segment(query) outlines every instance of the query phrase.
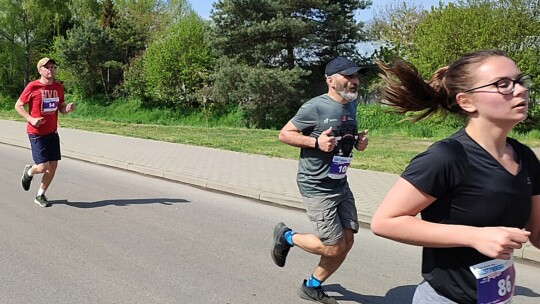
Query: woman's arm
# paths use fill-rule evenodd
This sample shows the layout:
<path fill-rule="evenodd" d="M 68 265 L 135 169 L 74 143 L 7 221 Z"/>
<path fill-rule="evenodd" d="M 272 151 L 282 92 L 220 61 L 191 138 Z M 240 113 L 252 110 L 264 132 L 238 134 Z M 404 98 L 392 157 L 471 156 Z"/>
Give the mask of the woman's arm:
<path fill-rule="evenodd" d="M 371 229 L 374 234 L 407 244 L 435 248 L 468 247 L 474 248 L 488 257 L 509 259 L 514 249 L 521 248 L 523 243 L 527 242 L 529 233 L 520 229 L 503 227 L 476 227 L 461 225 L 438 224 L 422 220 L 416 216 L 431 204 L 435 202 L 435 198 L 420 190 L 403 178 L 399 178 L 383 200 L 373 217 L 371 224 Z"/>
<path fill-rule="evenodd" d="M 532 205 L 531 214 L 526 229 L 530 231 L 531 233 L 530 237 L 530 241 L 535 247 L 540 248 L 540 195 L 534 195 L 531 200 Z"/>

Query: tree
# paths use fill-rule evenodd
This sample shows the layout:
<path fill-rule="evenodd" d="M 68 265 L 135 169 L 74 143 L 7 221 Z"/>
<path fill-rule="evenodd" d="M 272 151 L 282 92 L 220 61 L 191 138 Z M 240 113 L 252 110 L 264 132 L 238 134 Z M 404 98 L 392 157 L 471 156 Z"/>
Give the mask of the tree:
<path fill-rule="evenodd" d="M 55 45 L 59 59 L 62 64 L 62 75 L 68 87 L 76 91 L 84 96 L 90 96 L 101 93 L 109 94 L 109 87 L 107 81 L 107 63 L 115 60 L 115 54 L 113 50 L 113 42 L 105 29 L 99 26 L 97 19 L 86 19 L 79 25 L 68 31 L 66 38 L 60 37 L 56 40 Z"/>
<path fill-rule="evenodd" d="M 211 16 L 213 22 L 212 45 L 217 53 L 223 60 L 224 64 L 220 65 L 212 77 L 212 98 L 223 103 L 236 103 L 243 109 L 251 126 L 264 127 L 277 127 L 291 116 L 302 102 L 326 86 L 324 82 L 324 66 L 331 58 L 344 55 L 358 59 L 356 44 L 363 39 L 362 24 L 355 21 L 354 16 L 357 10 L 366 8 L 372 1 L 357 0 L 218 0 L 214 5 Z M 227 75 L 234 75 L 236 81 L 232 81 Z"/>
<path fill-rule="evenodd" d="M 412 48 L 404 50 L 406 59 L 415 65 L 424 77 L 430 77 L 435 70 L 450 63 L 465 53 L 483 49 L 499 49 L 504 51 L 513 59 L 524 73 L 536 75 L 540 72 L 539 60 L 540 56 L 540 17 L 539 5 L 538 0 L 461 0 L 456 3 L 450 3 L 446 6 L 437 8 L 427 13 L 425 18 L 417 27 L 412 36 Z M 540 113 L 534 108 L 539 94 L 533 89 L 530 93 L 530 114 L 524 124 L 518 125 L 518 130 L 530 129 L 540 124 Z"/>
<path fill-rule="evenodd" d="M 413 47 L 405 51 L 407 59 L 417 66 L 422 75 L 431 75 L 436 69 L 447 64 L 467 52 L 482 49 L 501 49 L 506 51 L 519 62 L 527 51 L 524 46 L 531 38 L 540 36 L 540 20 L 534 17 L 539 11 L 531 11 L 527 4 L 533 1 L 505 0 L 489 1 L 479 0 L 460 1 L 456 4 L 450 3 L 444 7 L 440 7 L 428 13 L 425 18 L 418 26 L 412 38 Z M 532 72 L 535 67 L 523 62 L 526 66 L 522 67 L 527 72 Z"/>
<path fill-rule="evenodd" d="M 425 12 L 421 5 L 416 4 L 403 1 L 398 3 L 391 3 L 374 13 L 374 18 L 369 27 L 369 33 L 373 40 L 381 42 L 382 48 L 378 55 L 380 59 L 389 59 L 394 56 L 403 56 L 405 50 L 413 47 L 412 42 L 412 37 L 418 25 L 425 16 Z"/>
<path fill-rule="evenodd" d="M 181 110 L 191 110 L 200 108 L 201 102 L 198 98 L 197 92 L 204 87 L 207 76 L 213 65 L 213 59 L 205 34 L 207 30 L 207 25 L 196 13 L 190 13 L 182 18 L 168 29 L 161 37 L 149 46 L 144 56 L 144 66 L 143 71 L 148 105 L 166 107 Z"/>
<path fill-rule="evenodd" d="M 362 39 L 362 24 L 354 21 L 354 15 L 357 10 L 366 8 L 372 2 L 361 0 L 338 0 L 334 1 L 318 0 L 220 0 L 215 2 L 211 17 L 214 23 L 214 35 L 213 44 L 220 54 L 232 58 L 238 58 L 241 62 L 251 65 L 263 64 L 263 66 L 292 68 L 303 65 L 307 62 L 326 62 L 331 57 L 346 54 L 355 54 L 355 44 Z"/>
<path fill-rule="evenodd" d="M 30 77 L 35 70 L 35 64 L 47 49 L 51 42 L 54 34 L 60 27 L 63 23 L 64 18 L 69 17 L 69 15 L 63 16 L 62 13 L 67 13 L 67 7 L 63 1 L 56 1 L 52 2 L 44 0 L 0 0 L 0 44 L 7 49 L 14 53 L 12 55 L 4 53 L 4 57 L 8 57 L 6 62 L 13 64 L 7 68 L 22 71 L 21 78 L 24 86 L 30 81 Z M 17 84 L 22 82 L 15 79 Z"/>
<path fill-rule="evenodd" d="M 311 20 L 316 25 L 316 29 L 314 37 L 314 44 L 311 48 L 315 57 L 319 58 L 319 63 L 325 63 L 331 60 L 337 56 L 347 54 L 351 57 L 358 58 L 360 57 L 357 51 L 357 44 L 367 39 L 366 34 L 363 29 L 364 25 L 362 22 L 357 22 L 354 17 L 357 11 L 365 9 L 371 5 L 372 1 L 347 0 L 335 1 L 327 1 L 323 0 L 316 3 L 315 8 L 311 8 L 316 11 L 315 18 Z M 305 54 L 310 56 L 311 54 Z"/>
<path fill-rule="evenodd" d="M 218 68 L 212 76 L 213 84 L 210 88 L 208 96 L 210 100 L 222 104 L 234 104 L 241 108 L 244 114 L 245 124 L 251 127 L 260 128 L 271 128 L 281 126 L 293 115 L 301 104 L 304 91 L 298 88 L 305 87 L 306 82 L 303 78 L 307 72 L 297 67 L 292 69 L 278 69 L 259 66 L 253 67 L 223 56 L 217 64 Z"/>
<path fill-rule="evenodd" d="M 100 25 L 104 28 L 109 28 L 111 29 L 116 27 L 117 10 L 116 9 L 112 0 L 104 0 L 102 6 L 102 14 L 100 22 Z"/>
<path fill-rule="evenodd" d="M 62 68 L 59 75 L 69 84 L 67 87 L 86 96 L 98 94 L 109 96 L 113 93 L 125 93 L 130 90 L 123 90 L 125 71 L 131 69 L 130 65 L 143 55 L 145 50 L 155 37 L 160 37 L 162 32 L 179 20 L 185 12 L 190 10 L 186 0 L 91 0 L 71 0 L 70 5 L 73 16 L 73 28 L 69 30 L 65 36 L 58 37 L 55 44 L 56 53 L 62 62 Z"/>

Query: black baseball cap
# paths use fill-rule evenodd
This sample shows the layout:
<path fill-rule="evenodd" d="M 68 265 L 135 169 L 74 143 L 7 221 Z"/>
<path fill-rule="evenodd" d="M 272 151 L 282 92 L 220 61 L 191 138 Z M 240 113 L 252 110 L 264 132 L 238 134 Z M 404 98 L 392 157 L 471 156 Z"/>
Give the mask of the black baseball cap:
<path fill-rule="evenodd" d="M 364 67 L 357 67 L 355 63 L 354 63 L 346 57 L 341 56 L 334 59 L 327 64 L 325 69 L 325 73 L 326 77 L 333 75 L 337 73 L 348 76 L 358 73 L 363 73 L 367 69 Z"/>

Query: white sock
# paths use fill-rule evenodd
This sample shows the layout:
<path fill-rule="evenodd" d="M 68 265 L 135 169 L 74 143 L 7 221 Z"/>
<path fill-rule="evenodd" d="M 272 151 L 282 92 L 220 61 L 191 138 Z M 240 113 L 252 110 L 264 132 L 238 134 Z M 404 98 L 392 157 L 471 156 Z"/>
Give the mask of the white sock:
<path fill-rule="evenodd" d="M 44 191 L 41 187 L 38 191 L 37 196 L 43 195 L 45 193 L 45 189 Z"/>
<path fill-rule="evenodd" d="M 27 171 L 27 175 L 30 176 L 34 175 L 33 174 L 31 170 L 32 170 L 32 167 L 30 167 Z"/>

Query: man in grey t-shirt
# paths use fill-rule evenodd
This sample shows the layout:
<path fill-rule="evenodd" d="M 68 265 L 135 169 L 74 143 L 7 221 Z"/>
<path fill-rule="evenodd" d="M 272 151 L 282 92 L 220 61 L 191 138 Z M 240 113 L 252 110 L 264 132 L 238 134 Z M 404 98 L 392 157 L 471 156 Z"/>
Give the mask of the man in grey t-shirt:
<path fill-rule="evenodd" d="M 276 265 L 283 267 L 290 248 L 295 245 L 308 252 L 322 256 L 319 263 L 310 277 L 303 282 L 298 291 L 300 298 L 322 303 L 337 303 L 335 299 L 327 295 L 321 288 L 321 284 L 340 267 L 353 245 L 354 235 L 359 229 L 357 211 L 353 195 L 347 183 L 346 172 L 352 160 L 353 147 L 362 152 L 368 145 L 367 130 L 359 133 L 356 117 L 356 101 L 360 75 L 366 69 L 358 67 L 346 57 L 338 57 L 327 64 L 325 71 L 328 93 L 316 97 L 305 103 L 291 120 L 280 130 L 279 139 L 284 143 L 301 148 L 297 179 L 297 183 L 305 205 L 308 217 L 314 228 L 315 234 L 298 233 L 289 228 L 283 223 L 278 223 L 274 229 L 271 255 Z"/>

